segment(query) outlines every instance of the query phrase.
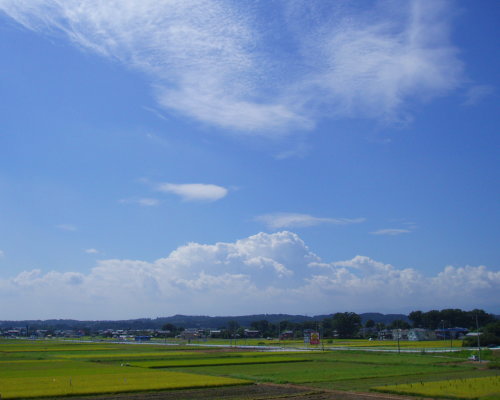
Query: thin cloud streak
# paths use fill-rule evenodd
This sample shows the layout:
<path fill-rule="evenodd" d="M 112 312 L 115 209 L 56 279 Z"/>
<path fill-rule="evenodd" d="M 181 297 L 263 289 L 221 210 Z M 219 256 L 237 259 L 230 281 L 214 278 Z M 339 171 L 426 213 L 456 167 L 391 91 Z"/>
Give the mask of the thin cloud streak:
<path fill-rule="evenodd" d="M 389 228 L 385 229 L 381 229 L 370 233 L 374 235 L 388 235 L 392 236 L 404 234 L 411 233 L 412 231 L 408 229 L 400 229 L 392 228 Z"/>
<path fill-rule="evenodd" d="M 97 249 L 93 248 L 88 248 L 90 249 L 86 249 L 85 252 L 85 253 L 90 254 L 99 254 L 99 251 Z"/>
<path fill-rule="evenodd" d="M 462 105 L 466 106 L 474 106 L 493 94 L 495 91 L 493 87 L 488 85 L 474 85 L 467 90 L 466 94 L 466 98 Z"/>
<path fill-rule="evenodd" d="M 279 229 L 288 228 L 307 227 L 322 224 L 327 224 L 344 225 L 364 222 L 365 218 L 357 218 L 353 219 L 343 218 L 336 218 L 316 217 L 308 214 L 290 213 L 273 213 L 271 214 L 267 214 L 256 217 L 255 220 L 263 223 L 271 229 Z"/>
<path fill-rule="evenodd" d="M 326 116 L 349 117 L 356 116 L 393 121 L 407 120 L 410 115 L 406 105 L 410 101 L 444 95 L 458 87 L 463 79 L 462 72 L 463 67 L 449 38 L 452 12 L 448 1 L 413 1 L 405 3 L 375 2 L 367 11 L 365 3 L 352 2 L 352 7 L 301 0 L 267 3 L 265 7 L 273 7 L 273 14 L 281 26 L 286 26 L 290 34 L 285 47 L 278 53 L 269 46 L 274 28 L 262 23 L 257 11 L 262 6 L 233 1 L 211 0 L 121 0 L 97 1 L 67 0 L 63 2 L 52 0 L 1 0 L 0 10 L 27 28 L 42 34 L 65 37 L 79 47 L 143 72 L 151 80 L 158 103 L 166 110 L 235 132 L 280 135 L 295 131 L 312 129 L 318 119 Z"/>
<path fill-rule="evenodd" d="M 130 198 L 128 199 L 121 199 L 119 202 L 123 204 L 135 204 L 146 207 L 151 207 L 156 206 L 160 204 L 160 200 L 153 198 Z"/>
<path fill-rule="evenodd" d="M 157 190 L 167 193 L 171 193 L 179 196 L 186 201 L 215 201 L 224 198 L 228 193 L 228 189 L 224 188 L 224 187 L 212 184 L 204 184 L 198 183 L 184 184 L 162 183 L 157 186 Z"/>

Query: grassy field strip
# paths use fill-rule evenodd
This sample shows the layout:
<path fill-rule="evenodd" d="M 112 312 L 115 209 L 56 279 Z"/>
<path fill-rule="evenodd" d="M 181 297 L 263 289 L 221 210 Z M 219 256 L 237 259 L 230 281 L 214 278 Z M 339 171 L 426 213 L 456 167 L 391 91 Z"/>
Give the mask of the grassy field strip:
<path fill-rule="evenodd" d="M 374 340 L 370 341 L 366 339 L 354 339 L 348 340 L 338 339 L 323 341 L 322 345 L 315 346 L 305 345 L 302 340 L 286 341 L 255 339 L 251 339 L 234 342 L 222 339 L 213 339 L 208 341 L 196 342 L 192 344 L 201 345 L 240 345 L 259 346 L 263 345 L 267 346 L 292 347 L 301 347 L 305 346 L 312 349 L 321 349 L 323 346 L 328 347 L 371 348 L 380 348 L 395 349 L 398 345 L 397 341 L 391 340 L 382 341 Z M 128 346 L 136 344 L 133 340 L 124 345 L 121 341 L 91 342 L 81 342 L 70 340 L 36 340 L 32 341 L 22 340 L 5 340 L 0 343 L 0 352 L 5 345 L 11 349 L 16 346 L 23 347 L 29 342 L 28 346 L 32 348 L 33 346 L 48 347 L 55 350 L 58 347 L 81 347 L 82 351 L 84 346 Z M 401 349 L 450 349 L 450 341 L 437 340 L 435 341 L 400 341 L 399 345 Z M 156 346 L 156 348 L 162 347 L 166 350 L 170 347 L 174 350 L 189 349 L 189 346 L 182 345 L 185 342 L 170 343 L 172 346 L 165 346 L 166 342 L 157 341 L 141 344 L 141 346 Z M 453 348 L 458 348 L 462 347 L 462 340 L 454 340 L 452 344 Z M 33 349 L 27 351 L 37 351 Z"/>
<path fill-rule="evenodd" d="M 111 347 L 93 347 L 89 345 L 77 345 L 61 347 L 61 346 L 54 347 L 50 346 L 39 347 L 19 346 L 19 348 L 13 347 L 4 346 L 0 345 L 0 352 L 6 352 L 10 353 L 15 352 L 35 352 L 48 351 L 52 352 L 79 351 L 90 351 L 88 350 L 97 351 L 104 351 L 115 350 Z"/>
<path fill-rule="evenodd" d="M 463 399 L 477 399 L 478 397 L 489 396 L 498 399 L 500 398 L 500 376 L 487 377 L 463 379 L 427 382 L 376 387 L 372 390 L 388 393 L 417 395 Z"/>
<path fill-rule="evenodd" d="M 136 358 L 146 359 L 150 358 L 169 357 L 175 356 L 190 357 L 196 356 L 199 357 L 203 357 L 203 354 L 194 354 L 187 352 L 150 352 L 152 353 L 144 352 L 133 352 L 135 353 L 114 351 L 115 352 L 107 352 L 103 354 L 98 353 L 96 354 L 67 354 L 57 355 L 58 358 L 71 359 L 113 359 L 122 360 Z"/>
<path fill-rule="evenodd" d="M 205 359 L 226 357 L 229 358 L 254 357 L 265 357 L 276 356 L 276 353 L 262 352 L 231 352 L 221 355 L 220 352 L 210 353 L 199 351 L 194 353 L 192 352 L 181 351 L 175 352 L 151 352 L 121 353 L 117 351 L 116 352 L 101 354 L 83 354 L 57 355 L 58 358 L 70 359 L 114 361 L 112 360 L 123 361 L 137 359 L 143 360 L 156 359 Z M 280 352 L 279 356 L 304 354 L 304 352 Z"/>
<path fill-rule="evenodd" d="M 106 374 L 122 373 L 124 368 L 117 365 L 99 364 L 86 362 L 63 360 L 28 360 L 22 361 L 5 362 L 0 365 L 0 378 L 46 377 L 61 376 L 74 376 L 83 375 Z"/>
<path fill-rule="evenodd" d="M 354 362 L 336 362 L 315 361 L 307 364 L 306 368 L 300 363 L 260 364 L 221 366 L 204 367 L 199 366 L 186 371 L 208 374 L 229 376 L 235 378 L 278 383 L 297 383 L 332 382 L 353 379 L 361 379 L 383 377 L 389 377 L 407 375 L 417 376 L 423 374 L 438 374 L 462 369 L 462 367 L 452 366 L 420 365 L 397 365 L 375 364 L 365 365 Z"/>
<path fill-rule="evenodd" d="M 147 371 L 146 373 L 140 372 L 131 372 L 107 375 L 90 375 L 86 376 L 78 375 L 73 377 L 63 376 L 27 378 L 0 378 L 0 387 L 2 399 L 10 399 L 27 397 L 62 396 L 80 394 L 95 394 L 167 389 L 172 389 L 208 387 L 249 384 L 248 381 L 236 379 L 166 371 L 157 372 Z"/>
<path fill-rule="evenodd" d="M 311 359 L 321 361 L 343 361 L 354 362 L 362 364 L 378 364 L 401 365 L 431 365 L 451 363 L 464 360 L 452 357 L 442 356 L 437 357 L 429 355 L 397 354 L 398 353 L 378 353 L 356 352 L 352 351 L 346 352 L 337 351 L 335 352 L 326 352 L 310 354 L 308 358 Z"/>
<path fill-rule="evenodd" d="M 451 371 L 450 370 L 437 373 L 434 371 L 430 373 L 422 373 L 411 375 L 405 375 L 391 376 L 389 380 L 387 377 L 380 377 L 356 379 L 346 379 L 342 380 L 317 382 L 310 383 L 307 385 L 314 387 L 329 389 L 352 391 L 369 391 L 378 386 L 385 387 L 389 382 L 391 385 L 411 384 L 423 382 L 432 382 L 446 380 L 452 380 L 467 379 L 471 378 L 471 370 L 465 370 Z M 475 370 L 473 373 L 474 377 L 488 377 L 495 376 L 499 373 L 491 370 Z"/>
<path fill-rule="evenodd" d="M 383 340 L 351 339 L 347 340 L 343 339 L 335 339 L 331 340 L 326 340 L 320 345 L 307 345 L 308 348 L 322 348 L 322 346 L 329 347 L 368 347 L 372 348 L 381 347 L 387 347 L 392 349 L 397 348 L 398 344 L 397 340 Z M 284 341 L 257 339 L 250 339 L 246 340 L 240 340 L 236 342 L 236 345 L 243 345 L 257 346 L 261 345 L 287 347 L 300 347 L 305 346 L 303 340 L 288 340 Z M 450 348 L 450 340 L 435 340 L 433 341 L 400 341 L 400 348 L 412 348 L 416 349 L 429 348 Z M 196 344 L 219 345 L 225 344 L 228 345 L 235 343 L 228 340 L 221 339 L 217 340 L 212 339 L 205 342 L 196 342 Z M 454 340 L 452 344 L 453 348 L 462 348 L 462 340 Z"/>
<path fill-rule="evenodd" d="M 269 357 L 265 358 L 261 357 L 250 357 L 248 358 L 233 358 L 235 359 L 227 358 L 204 359 L 188 360 L 172 360 L 156 361 L 134 362 L 130 365 L 145 368 L 163 368 L 196 367 L 214 366 L 237 365 L 264 364 L 275 363 L 288 363 L 305 362 L 310 360 L 302 358 L 280 357 Z"/>
<path fill-rule="evenodd" d="M 380 340 L 382 341 L 374 340 L 371 341 L 360 339 L 358 340 L 334 340 L 329 344 L 325 344 L 325 346 L 335 346 L 358 347 L 380 347 L 397 348 L 398 344 L 397 340 Z M 416 349 L 429 348 L 450 348 L 450 341 L 436 340 L 434 341 L 400 341 L 399 344 L 401 348 L 412 348 Z M 462 340 L 453 340 L 453 348 L 462 348 Z"/>

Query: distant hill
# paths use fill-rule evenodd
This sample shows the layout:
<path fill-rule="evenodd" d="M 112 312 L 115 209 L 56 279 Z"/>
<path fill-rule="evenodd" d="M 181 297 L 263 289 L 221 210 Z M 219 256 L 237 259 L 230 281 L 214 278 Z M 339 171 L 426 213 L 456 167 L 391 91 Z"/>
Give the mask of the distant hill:
<path fill-rule="evenodd" d="M 0 328 L 23 327 L 29 326 L 33 329 L 78 329 L 89 328 L 93 330 L 110 329 L 158 329 L 168 323 L 172 324 L 178 327 L 189 328 L 203 328 L 216 329 L 226 327 L 229 321 L 235 321 L 242 327 L 248 328 L 252 322 L 257 321 L 266 320 L 272 323 L 277 323 L 281 321 L 288 321 L 297 323 L 301 323 L 307 321 L 319 321 L 331 316 L 334 314 L 329 314 L 312 316 L 281 314 L 254 314 L 256 315 L 234 316 L 197 316 L 177 315 L 152 319 L 148 318 L 125 320 L 84 321 L 67 319 L 34 320 L 12 321 L 0 321 Z M 378 323 L 388 324 L 395 320 L 402 319 L 400 320 L 409 321 L 407 316 L 403 314 L 360 313 L 363 324 L 370 319 Z"/>
<path fill-rule="evenodd" d="M 371 313 L 362 313 L 364 314 L 360 314 L 362 321 L 364 325 L 368 320 L 372 320 L 376 323 L 383 323 L 387 325 L 396 320 L 402 320 L 406 322 L 410 323 L 410 321 L 407 315 L 401 314 L 391 314 Z"/>

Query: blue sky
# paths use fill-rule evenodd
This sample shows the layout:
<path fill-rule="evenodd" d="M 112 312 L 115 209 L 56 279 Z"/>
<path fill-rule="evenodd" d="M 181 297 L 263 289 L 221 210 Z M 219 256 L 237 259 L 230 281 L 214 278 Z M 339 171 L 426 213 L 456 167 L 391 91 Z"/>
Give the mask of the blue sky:
<path fill-rule="evenodd" d="M 500 6 L 497 1 L 288 1 L 192 1 L 0 0 L 0 299 L 4 305 L 1 319 L 46 318 L 108 319 L 189 314 L 226 315 L 273 312 L 318 314 L 341 311 L 405 312 L 452 307 L 500 312 L 499 226 L 498 107 L 499 60 L 498 47 Z"/>

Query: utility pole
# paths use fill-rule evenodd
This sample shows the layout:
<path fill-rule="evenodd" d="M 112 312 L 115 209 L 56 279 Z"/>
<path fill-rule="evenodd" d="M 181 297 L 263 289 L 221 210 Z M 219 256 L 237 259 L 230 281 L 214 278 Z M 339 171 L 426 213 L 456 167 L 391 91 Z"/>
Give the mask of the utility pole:
<path fill-rule="evenodd" d="M 477 335 L 477 339 L 478 355 L 479 361 L 481 364 L 481 355 L 480 338 L 479 327 L 478 320 L 478 316 L 476 312 L 476 321 Z"/>
<path fill-rule="evenodd" d="M 451 329 L 451 326 L 450 329 L 450 349 L 452 352 L 453 348 L 453 333 Z"/>
<path fill-rule="evenodd" d="M 400 323 L 401 322 L 397 321 L 398 322 L 397 337 L 398 350 L 398 354 L 400 354 L 400 340 L 401 332 Z"/>
<path fill-rule="evenodd" d="M 323 324 L 324 323 L 320 322 L 320 342 L 322 347 L 322 351 L 324 351 L 324 331 Z"/>
<path fill-rule="evenodd" d="M 443 343 L 446 338 L 444 325 L 444 320 L 441 320 L 442 325 L 442 329 L 443 341 Z M 444 345 L 443 346 L 444 348 Z"/>

